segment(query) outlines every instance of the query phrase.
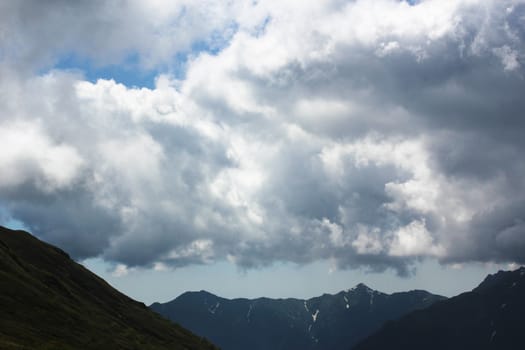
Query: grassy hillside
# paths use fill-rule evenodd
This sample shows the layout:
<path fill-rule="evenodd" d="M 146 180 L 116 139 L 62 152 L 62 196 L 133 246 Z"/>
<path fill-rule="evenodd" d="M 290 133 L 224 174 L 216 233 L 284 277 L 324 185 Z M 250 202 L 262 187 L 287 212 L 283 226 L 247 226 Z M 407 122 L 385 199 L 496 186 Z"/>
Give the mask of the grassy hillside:
<path fill-rule="evenodd" d="M 28 233 L 21 231 L 15 231 L 0 227 L 0 349 L 211 349 L 216 349 L 213 345 L 179 326 L 174 324 L 148 309 L 144 304 L 134 301 L 113 288 L 100 278 L 72 260 L 62 250 L 40 241 Z"/>

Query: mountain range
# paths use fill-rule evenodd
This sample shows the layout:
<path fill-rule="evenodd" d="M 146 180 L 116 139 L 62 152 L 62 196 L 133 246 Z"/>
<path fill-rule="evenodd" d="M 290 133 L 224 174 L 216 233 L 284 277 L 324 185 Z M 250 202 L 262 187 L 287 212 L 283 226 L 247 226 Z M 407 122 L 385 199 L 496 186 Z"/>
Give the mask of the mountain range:
<path fill-rule="evenodd" d="M 507 350 L 522 349 L 525 342 L 525 268 L 490 275 L 475 289 L 449 299 L 420 290 L 390 294 L 373 290 L 362 284 L 333 295 L 327 294 L 312 299 L 225 299 L 205 291 L 185 293 L 166 304 L 155 303 L 149 308 L 117 291 L 103 280 L 74 261 L 62 250 L 39 240 L 26 232 L 11 230 L 0 226 L 0 349 L 143 349 L 206 350 L 218 349 L 211 341 L 225 350 L 249 349 L 258 350 L 315 350 L 444 349 L 490 349 Z"/>
<path fill-rule="evenodd" d="M 501 271 L 488 277 L 475 289 L 444 301 L 437 302 L 428 308 L 410 313 L 395 321 L 387 322 L 382 329 L 359 344 L 354 350 L 401 349 L 408 350 L 416 349 L 437 350 L 447 349 L 452 350 L 474 349 L 481 350 L 489 349 L 506 350 L 525 349 L 525 267 L 512 271 Z"/>
<path fill-rule="evenodd" d="M 386 294 L 371 289 L 362 283 L 353 288 L 333 295 L 327 294 L 306 300 L 298 299 L 271 299 L 267 298 L 249 299 L 225 299 L 205 291 L 185 293 L 168 303 L 153 303 L 151 308 L 164 316 L 209 339 L 224 350 L 239 350 L 243 349 L 262 350 L 293 350 L 348 349 L 362 339 L 378 329 L 385 321 L 395 319 L 413 310 L 425 308 L 444 298 L 421 290 L 400 293 Z"/>
<path fill-rule="evenodd" d="M 0 349 L 58 349 L 62 350 L 75 349 L 181 349 L 216 349 L 212 344 L 153 312 L 143 304 L 133 300 L 114 289 L 103 280 L 74 261 L 63 251 L 53 246 L 40 241 L 28 233 L 21 231 L 14 231 L 0 226 Z"/>

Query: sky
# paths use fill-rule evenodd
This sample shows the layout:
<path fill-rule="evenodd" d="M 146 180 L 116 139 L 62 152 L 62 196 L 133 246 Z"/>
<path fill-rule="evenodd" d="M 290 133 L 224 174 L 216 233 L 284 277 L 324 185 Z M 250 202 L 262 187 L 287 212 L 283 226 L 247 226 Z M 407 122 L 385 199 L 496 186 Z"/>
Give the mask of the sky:
<path fill-rule="evenodd" d="M 525 0 L 288 0 L 73 1 L 59 0 L 5 0 L 0 3 L 0 223 L 24 229 L 61 248 L 126 293 L 144 302 L 166 301 L 187 290 L 205 289 L 229 297 L 308 297 L 349 288 L 361 281 L 387 292 L 419 288 L 451 296 L 474 287 L 488 273 L 525 264 L 525 98 Z"/>

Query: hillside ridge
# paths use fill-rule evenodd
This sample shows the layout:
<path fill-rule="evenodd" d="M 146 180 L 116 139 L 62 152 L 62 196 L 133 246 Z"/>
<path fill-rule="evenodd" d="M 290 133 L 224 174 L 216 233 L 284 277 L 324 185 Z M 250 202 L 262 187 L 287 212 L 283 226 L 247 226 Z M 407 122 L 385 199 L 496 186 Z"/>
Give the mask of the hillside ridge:
<path fill-rule="evenodd" d="M 68 254 L 61 249 L 39 240 L 25 231 L 13 230 L 0 226 L 0 309 L 2 313 L 0 320 L 0 349 L 99 349 L 103 348 L 122 349 L 194 349 L 198 350 L 215 349 L 213 345 L 204 339 L 154 313 L 142 303 L 134 300 L 119 292 L 102 279 L 71 259 Z"/>

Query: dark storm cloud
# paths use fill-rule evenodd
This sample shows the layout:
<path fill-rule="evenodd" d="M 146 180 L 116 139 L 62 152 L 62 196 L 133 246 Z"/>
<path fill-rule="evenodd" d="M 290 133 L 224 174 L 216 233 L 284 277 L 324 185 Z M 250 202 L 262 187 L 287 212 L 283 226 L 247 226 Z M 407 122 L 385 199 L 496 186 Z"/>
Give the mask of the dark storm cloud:
<path fill-rule="evenodd" d="M 30 231 L 45 240 L 53 243 L 61 247 L 67 247 L 67 252 L 76 258 L 81 259 L 95 256 L 108 247 L 110 238 L 117 232 L 122 231 L 121 223 L 115 216 L 102 208 L 95 206 L 88 192 L 73 192 L 71 193 L 61 193 L 48 198 L 33 199 L 22 201 L 15 198 L 6 198 L 6 203 L 13 203 L 6 206 L 12 216 L 25 223 Z"/>
<path fill-rule="evenodd" d="M 513 203 L 505 206 L 496 206 L 492 209 L 480 214 L 473 218 L 472 222 L 467 232 L 463 232 L 463 237 L 459 237 L 455 240 L 456 244 L 450 252 L 450 259 L 454 261 L 471 261 L 469 260 L 502 262 L 513 261 L 519 264 L 524 264 L 525 260 L 523 255 L 523 251 L 525 244 L 524 208 L 525 204 L 523 201 L 517 201 Z"/>

